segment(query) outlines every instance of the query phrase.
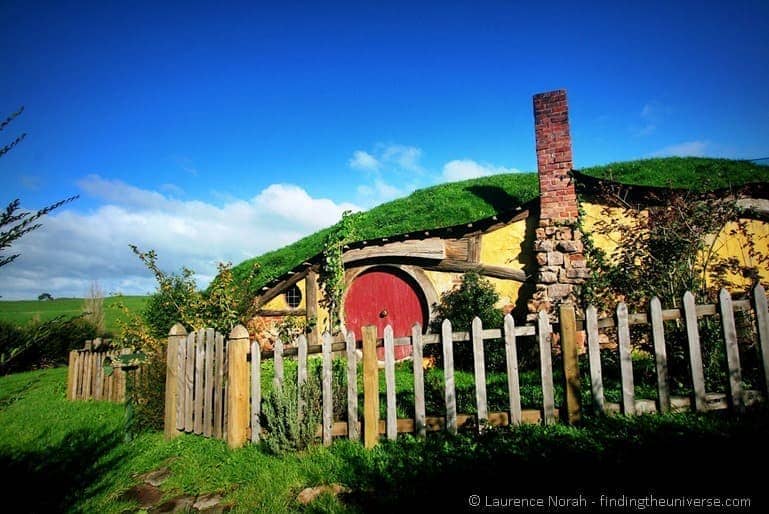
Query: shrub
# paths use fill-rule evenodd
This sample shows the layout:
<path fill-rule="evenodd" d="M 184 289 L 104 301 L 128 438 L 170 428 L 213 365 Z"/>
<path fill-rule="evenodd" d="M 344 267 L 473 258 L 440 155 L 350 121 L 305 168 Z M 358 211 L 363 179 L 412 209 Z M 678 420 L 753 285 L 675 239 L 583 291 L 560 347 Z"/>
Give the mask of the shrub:
<path fill-rule="evenodd" d="M 309 374 L 307 382 L 300 388 L 296 385 L 296 377 L 292 381 L 287 374 L 282 387 L 274 387 L 267 396 L 263 403 L 262 418 L 262 424 L 267 434 L 263 441 L 265 447 L 270 453 L 278 454 L 305 449 L 314 441 L 318 424 L 321 418 L 321 396 L 318 382 L 313 374 Z M 299 400 L 301 396 L 303 407 L 303 416 L 299 417 Z"/>
<path fill-rule="evenodd" d="M 81 317 L 68 318 L 63 315 L 48 321 L 33 321 L 23 327 L 19 327 L 7 322 L 0 322 L 0 373 L 6 373 L 65 364 L 70 350 L 82 347 L 85 340 L 92 339 L 96 336 L 96 328 Z"/>
<path fill-rule="evenodd" d="M 431 327 L 434 332 L 440 333 L 442 321 L 446 319 L 451 320 L 453 331 L 469 331 L 473 320 L 476 316 L 480 318 L 484 328 L 501 328 L 503 321 L 503 315 L 495 306 L 499 300 L 499 296 L 492 284 L 475 272 L 469 272 L 463 275 L 461 283 L 459 287 L 442 294 L 440 302 L 435 308 L 436 318 Z M 486 365 L 489 370 L 501 370 L 505 368 L 505 354 L 504 345 L 497 341 L 486 341 L 485 348 L 485 355 Z M 454 345 L 454 364 L 457 369 L 473 370 L 473 352 L 471 343 L 461 343 Z M 432 353 L 442 364 L 442 348 L 438 345 L 431 345 L 426 348 L 426 353 Z"/>

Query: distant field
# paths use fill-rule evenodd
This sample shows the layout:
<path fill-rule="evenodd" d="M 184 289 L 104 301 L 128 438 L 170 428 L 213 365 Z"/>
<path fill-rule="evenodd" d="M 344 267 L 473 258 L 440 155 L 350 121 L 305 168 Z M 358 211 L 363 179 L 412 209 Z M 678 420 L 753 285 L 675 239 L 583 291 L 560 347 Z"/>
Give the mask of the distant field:
<path fill-rule="evenodd" d="M 32 319 L 38 319 L 42 321 L 49 320 L 59 315 L 72 316 L 80 314 L 83 310 L 84 298 L 59 298 L 52 301 L 25 300 L 21 301 L 0 301 L 0 320 L 6 320 L 22 326 Z M 118 309 L 111 307 L 120 302 L 124 303 L 132 312 L 138 312 L 143 308 L 148 298 L 147 296 L 118 296 L 104 298 L 106 330 L 113 333 L 117 328 L 116 323 L 118 317 L 122 315 Z"/>

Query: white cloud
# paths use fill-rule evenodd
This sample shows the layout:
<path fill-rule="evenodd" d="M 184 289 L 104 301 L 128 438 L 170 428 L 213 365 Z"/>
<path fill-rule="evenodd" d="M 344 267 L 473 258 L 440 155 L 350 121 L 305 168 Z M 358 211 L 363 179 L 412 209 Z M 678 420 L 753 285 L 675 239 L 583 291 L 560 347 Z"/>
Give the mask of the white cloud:
<path fill-rule="evenodd" d="M 158 252 L 161 269 L 177 272 L 182 265 L 194 269 L 201 287 L 215 275 L 217 261 L 230 261 L 235 263 L 283 246 L 338 220 L 344 210 L 360 210 L 356 205 L 313 197 L 300 187 L 289 184 L 272 184 L 251 199 L 231 199 L 218 205 L 196 200 L 182 201 L 170 198 L 156 191 L 146 190 L 118 181 L 92 175 L 79 182 L 82 191 L 107 201 L 105 205 L 84 214 L 70 209 L 53 213 L 42 219 L 43 227 L 25 236 L 12 247 L 13 252 L 22 254 L 15 262 L 4 267 L 0 276 L 0 294 L 4 298 L 33 298 L 45 291 L 56 296 L 83 296 L 92 280 L 98 280 L 106 291 L 143 294 L 154 290 L 154 279 L 127 247 L 130 242 L 145 250 L 154 249 Z"/>
<path fill-rule="evenodd" d="M 403 170 L 421 173 L 425 170 L 419 163 L 422 155 L 422 150 L 418 147 L 395 144 L 392 144 L 382 147 L 381 158 L 384 161 L 395 165 Z"/>
<path fill-rule="evenodd" d="M 521 171 L 515 168 L 507 168 L 486 163 L 479 163 L 473 160 L 466 159 L 460 160 L 453 160 L 444 164 L 442 176 L 445 181 L 456 181 L 502 173 L 516 173 Z"/>
<path fill-rule="evenodd" d="M 358 194 L 364 199 L 364 203 L 371 206 L 397 198 L 406 194 L 406 191 L 400 189 L 387 183 L 380 179 L 376 179 L 372 185 L 358 185 L 357 190 Z"/>
<path fill-rule="evenodd" d="M 696 140 L 694 141 L 684 142 L 668 146 L 652 153 L 651 155 L 660 157 L 665 156 L 701 156 L 705 155 L 706 150 L 709 145 L 708 141 L 700 141 Z"/>
<path fill-rule="evenodd" d="M 376 171 L 381 167 L 381 163 L 372 155 L 366 151 L 356 150 L 353 154 L 352 158 L 349 159 L 348 164 L 350 168 L 366 171 Z"/>

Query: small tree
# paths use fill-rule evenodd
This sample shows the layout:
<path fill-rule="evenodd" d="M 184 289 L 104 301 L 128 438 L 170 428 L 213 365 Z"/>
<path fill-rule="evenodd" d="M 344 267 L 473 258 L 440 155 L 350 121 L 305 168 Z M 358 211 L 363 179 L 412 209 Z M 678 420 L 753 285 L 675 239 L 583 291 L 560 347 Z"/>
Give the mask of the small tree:
<path fill-rule="evenodd" d="M 40 218 L 54 210 L 78 198 L 76 195 L 43 208 L 34 213 L 30 211 L 24 212 L 18 212 L 20 208 L 20 200 L 16 199 L 10 202 L 0 216 L 0 267 L 10 263 L 20 256 L 18 254 L 5 255 L 1 253 L 10 248 L 13 243 L 26 234 L 39 228 L 41 224 L 37 222 Z M 26 137 L 26 133 L 22 133 L 11 142 L 0 147 L 0 158 L 6 154 Z M 0 131 L 4 130 L 11 122 L 23 112 L 24 108 L 22 107 L 0 123 Z"/>
<path fill-rule="evenodd" d="M 88 292 L 84 301 L 83 309 L 84 315 L 84 319 L 88 322 L 92 324 L 97 334 L 103 334 L 105 330 L 104 303 L 104 294 L 97 281 L 92 281 Z"/>
<path fill-rule="evenodd" d="M 49 301 L 53 301 L 54 300 L 53 296 L 49 293 L 40 293 L 42 294 L 38 295 L 38 300 L 41 301 L 45 300 Z"/>

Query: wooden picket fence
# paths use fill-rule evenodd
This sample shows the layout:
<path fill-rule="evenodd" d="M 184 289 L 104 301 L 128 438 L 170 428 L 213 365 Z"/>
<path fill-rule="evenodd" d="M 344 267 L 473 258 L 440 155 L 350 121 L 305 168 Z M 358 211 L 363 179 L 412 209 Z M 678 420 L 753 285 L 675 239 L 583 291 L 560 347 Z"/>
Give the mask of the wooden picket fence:
<path fill-rule="evenodd" d="M 555 406 L 552 357 L 554 325 L 558 327 L 564 374 L 564 421 L 576 422 L 581 416 L 576 334 L 581 323 L 586 331 L 593 405 L 601 412 L 619 411 L 628 415 L 651 411 L 732 409 L 741 412 L 747 402 L 763 398 L 769 390 L 769 309 L 764 289 L 759 285 L 753 291 L 752 300 L 733 301 L 727 290 L 721 290 L 719 305 L 696 305 L 692 293 L 685 293 L 682 309 L 662 309 L 659 300 L 652 299 L 648 312 L 629 313 L 626 305 L 620 302 L 615 316 L 598 319 L 596 307 L 588 307 L 584 320 L 577 319 L 572 305 L 561 305 L 556 323 L 552 323 L 547 314 L 539 313 L 536 324 L 516 326 L 511 316 L 505 316 L 503 329 L 484 329 L 479 318 L 474 319 L 470 332 L 453 331 L 450 321 L 444 320 L 440 334 L 423 334 L 420 325 L 414 325 L 411 337 L 395 338 L 389 325 L 384 332 L 384 338 L 377 340 L 376 327 L 364 327 L 360 335 L 347 332 L 343 338 L 324 334 L 320 345 L 309 345 L 304 335 L 297 338 L 293 347 L 285 348 L 279 340 L 272 352 L 262 352 L 257 342 L 250 340 L 244 326 L 235 327 L 227 340 L 209 328 L 188 334 L 181 325 L 174 325 L 169 336 L 167 362 L 165 431 L 168 438 L 186 432 L 225 439 L 233 448 L 263 436 L 260 420 L 262 397 L 261 384 L 262 360 L 273 359 L 276 384 L 284 381 L 283 359 L 297 358 L 299 385 L 308 379 L 308 355 L 322 353 L 321 395 L 322 399 L 322 421 L 318 431 L 324 444 L 330 444 L 333 436 L 345 436 L 358 441 L 362 432 L 365 446 L 375 445 L 381 434 L 392 440 L 404 431 L 423 437 L 428 431 L 445 430 L 453 432 L 466 423 L 500 425 L 534 422 L 555 423 L 558 418 Z M 720 315 L 728 364 L 729 393 L 706 393 L 697 318 Z M 630 325 L 650 324 L 658 381 L 658 402 L 636 400 L 631 357 Z M 734 310 L 753 311 L 765 378 L 763 392 L 743 390 Z M 679 320 L 686 326 L 693 398 L 671 397 L 668 379 L 664 321 Z M 540 371 L 543 400 L 541 409 L 522 409 L 518 371 L 517 338 L 536 336 L 540 357 Z M 509 403 L 505 412 L 488 412 L 483 341 L 503 339 L 506 356 Z M 422 358 L 425 345 L 442 344 L 446 416 L 428 417 L 425 412 L 425 391 Z M 453 344 L 472 344 L 474 359 L 476 415 L 458 413 L 454 379 Z M 622 386 L 622 404 L 610 405 L 604 398 L 600 352 L 599 341 L 600 330 L 616 330 Z M 411 345 L 413 350 L 414 418 L 398 419 L 396 415 L 396 396 L 394 346 Z M 347 358 L 347 422 L 333 420 L 332 359 L 335 352 Z M 379 420 L 379 374 L 376 346 L 385 346 L 386 419 Z M 363 397 L 362 421 L 358 412 L 358 351 L 362 349 Z"/>
<path fill-rule="evenodd" d="M 116 369 L 108 376 L 104 371 L 104 364 L 106 359 L 116 358 L 121 352 L 117 350 L 108 350 L 109 343 L 98 338 L 92 341 L 86 341 L 84 349 L 70 351 L 69 358 L 67 389 L 67 399 L 72 400 L 94 400 L 120 403 L 125 402 L 127 373 L 139 374 L 139 370 L 128 371 L 121 369 Z"/>

